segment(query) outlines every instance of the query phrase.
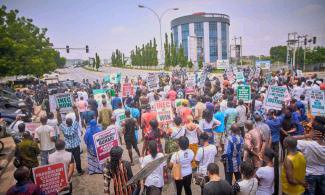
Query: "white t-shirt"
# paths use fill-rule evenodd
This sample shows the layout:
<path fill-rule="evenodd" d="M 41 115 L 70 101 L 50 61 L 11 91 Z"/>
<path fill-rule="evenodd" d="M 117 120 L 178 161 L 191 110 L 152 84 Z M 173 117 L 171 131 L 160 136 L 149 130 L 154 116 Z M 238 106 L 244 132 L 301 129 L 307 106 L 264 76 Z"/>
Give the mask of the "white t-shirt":
<path fill-rule="evenodd" d="M 303 88 L 300 86 L 294 86 L 292 91 L 292 95 L 296 100 L 300 100 L 300 97 L 303 93 L 304 95 L 304 88 Z"/>
<path fill-rule="evenodd" d="M 40 150 L 45 151 L 51 150 L 55 148 L 55 144 L 52 140 L 51 142 L 51 137 L 54 137 L 55 135 L 54 129 L 51 126 L 47 125 L 42 125 L 36 129 L 35 132 L 35 138 L 37 138 L 40 142 Z"/>
<path fill-rule="evenodd" d="M 207 175 L 207 167 L 210 163 L 214 163 L 215 161 L 215 157 L 217 153 L 217 151 L 216 146 L 208 144 L 210 145 L 203 147 L 201 147 L 199 148 L 196 155 L 195 160 L 200 162 L 199 165 L 198 172 L 203 173 L 201 174 Z"/>
<path fill-rule="evenodd" d="M 54 130 L 55 134 L 55 135 L 59 135 L 59 132 L 58 123 L 57 119 L 48 119 L 47 121 L 47 125 L 51 126 Z"/>
<path fill-rule="evenodd" d="M 213 128 L 213 124 L 216 124 L 218 126 L 221 124 L 220 121 L 217 120 L 213 118 L 209 123 L 204 119 L 201 119 L 199 122 L 199 126 L 202 131 L 204 131 L 208 129 L 212 129 Z"/>
<path fill-rule="evenodd" d="M 164 186 L 163 168 L 165 165 L 166 167 L 166 161 L 163 163 L 157 168 L 146 178 L 145 182 L 145 186 L 154 186 L 160 188 Z M 145 167 L 147 164 L 159 158 L 164 156 L 163 153 L 158 153 L 156 157 L 153 159 L 151 155 L 148 155 L 144 157 L 141 163 L 141 168 Z"/>
<path fill-rule="evenodd" d="M 194 153 L 191 149 L 187 149 L 185 150 L 181 150 L 177 152 L 174 153 L 171 158 L 170 162 L 173 163 L 180 163 L 181 165 L 181 171 L 182 177 L 184 177 L 193 173 L 192 172 L 191 162 L 194 158 Z"/>
<path fill-rule="evenodd" d="M 258 182 L 256 178 L 252 178 L 248 180 L 243 180 L 239 182 L 238 183 L 240 187 L 240 192 L 237 193 L 237 195 L 255 195 L 257 190 Z"/>
<path fill-rule="evenodd" d="M 274 191 L 274 167 L 264 166 L 266 167 L 261 167 L 256 171 L 256 175 L 259 179 L 259 184 L 256 193 L 256 195 L 272 195 Z"/>
<path fill-rule="evenodd" d="M 185 136 L 186 134 L 186 136 L 189 140 L 189 144 L 197 144 L 199 142 L 197 132 L 196 130 L 191 130 L 193 131 L 186 130 Z"/>
<path fill-rule="evenodd" d="M 170 136 L 173 140 L 179 139 L 180 137 L 185 135 L 185 128 L 181 127 L 172 127 L 171 130 L 172 128 L 172 132 Z"/>

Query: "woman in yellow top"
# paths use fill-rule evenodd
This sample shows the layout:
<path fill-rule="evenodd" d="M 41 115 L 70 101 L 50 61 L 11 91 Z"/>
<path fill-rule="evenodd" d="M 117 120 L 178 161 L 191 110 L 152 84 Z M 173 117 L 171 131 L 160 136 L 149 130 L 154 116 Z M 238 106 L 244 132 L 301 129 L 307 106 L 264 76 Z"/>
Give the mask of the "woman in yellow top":
<path fill-rule="evenodd" d="M 297 140 L 292 137 L 286 137 L 284 141 L 284 146 L 287 150 L 287 154 L 284 161 L 282 169 L 281 177 L 282 183 L 282 190 L 283 194 L 292 195 L 300 195 L 304 193 L 306 184 L 305 180 L 306 170 L 306 160 L 304 156 L 301 152 L 297 151 Z"/>

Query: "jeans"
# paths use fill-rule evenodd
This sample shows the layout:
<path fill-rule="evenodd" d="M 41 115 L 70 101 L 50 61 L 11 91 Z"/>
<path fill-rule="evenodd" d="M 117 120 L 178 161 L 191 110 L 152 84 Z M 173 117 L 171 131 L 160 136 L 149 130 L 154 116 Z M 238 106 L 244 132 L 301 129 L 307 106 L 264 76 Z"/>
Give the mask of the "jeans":
<path fill-rule="evenodd" d="M 55 152 L 55 148 L 52 148 L 54 149 L 44 151 L 40 151 L 41 163 L 41 165 L 47 165 L 49 164 L 48 160 L 49 154 L 51 154 Z"/>
<path fill-rule="evenodd" d="M 183 186 L 185 190 L 185 195 L 192 195 L 191 187 L 192 175 L 191 173 L 190 175 L 184 176 L 182 180 L 175 180 L 176 187 L 177 191 L 177 195 L 181 195 L 182 193 Z"/>
<path fill-rule="evenodd" d="M 67 149 L 66 150 L 66 151 L 71 152 L 74 158 L 76 165 L 76 166 L 78 173 L 81 173 L 83 171 L 81 167 L 81 163 L 80 152 L 80 146 L 75 147 L 77 148 Z"/>
<path fill-rule="evenodd" d="M 308 184 L 308 188 L 306 190 L 304 194 L 307 195 L 325 194 L 325 175 L 309 175 L 305 177 L 306 181 Z"/>
<path fill-rule="evenodd" d="M 233 173 L 235 176 L 235 178 L 237 182 L 240 178 L 241 180 L 241 176 L 240 172 L 226 172 L 225 174 L 226 182 L 227 180 L 229 184 L 232 185 Z"/>
<path fill-rule="evenodd" d="M 271 146 L 275 153 L 274 164 L 274 194 L 276 194 L 277 195 L 279 191 L 279 142 L 273 142 Z"/>

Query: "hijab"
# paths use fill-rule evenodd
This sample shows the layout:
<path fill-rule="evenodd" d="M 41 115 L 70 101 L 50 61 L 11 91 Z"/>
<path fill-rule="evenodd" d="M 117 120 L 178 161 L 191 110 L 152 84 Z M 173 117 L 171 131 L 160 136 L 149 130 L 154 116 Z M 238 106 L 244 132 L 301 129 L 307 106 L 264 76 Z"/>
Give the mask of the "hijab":
<path fill-rule="evenodd" d="M 96 155 L 96 150 L 94 141 L 93 136 L 95 134 L 101 131 L 101 127 L 97 125 L 97 123 L 95 119 L 92 119 L 89 124 L 88 128 L 86 130 L 85 137 L 84 135 L 84 140 L 87 146 L 88 152 L 89 152 L 93 155 Z"/>

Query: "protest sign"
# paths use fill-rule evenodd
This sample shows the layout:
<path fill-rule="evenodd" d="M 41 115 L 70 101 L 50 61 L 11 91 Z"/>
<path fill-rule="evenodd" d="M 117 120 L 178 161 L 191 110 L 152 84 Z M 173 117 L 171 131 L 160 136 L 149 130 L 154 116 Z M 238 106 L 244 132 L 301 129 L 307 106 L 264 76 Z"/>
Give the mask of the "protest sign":
<path fill-rule="evenodd" d="M 154 73 L 149 73 L 147 79 L 147 86 L 149 91 L 152 91 L 158 89 L 159 85 L 159 81 L 157 75 Z"/>
<path fill-rule="evenodd" d="M 117 146 L 118 146 L 118 129 L 115 127 L 117 126 L 108 126 L 106 130 L 99 132 L 93 135 L 94 142 L 96 150 L 96 154 L 99 162 L 102 165 L 109 156 L 110 151 L 112 147 Z"/>
<path fill-rule="evenodd" d="M 281 110 L 282 109 L 282 105 L 284 102 L 286 97 L 287 89 L 286 87 L 280 86 L 269 86 L 266 96 L 265 100 L 264 101 L 264 106 L 269 109 Z"/>
<path fill-rule="evenodd" d="M 314 116 L 325 116 L 325 92 L 321 90 L 311 90 L 310 95 L 310 102 L 311 114 Z"/>
<path fill-rule="evenodd" d="M 72 111 L 73 101 L 72 95 L 69 93 L 63 93 L 59 94 L 56 94 L 54 95 L 56 103 L 56 107 L 59 107 L 60 108 L 60 112 L 62 113 L 66 113 Z"/>
<path fill-rule="evenodd" d="M 271 62 L 270 60 L 256 60 L 255 66 L 259 68 L 264 69 L 270 70 Z"/>
<path fill-rule="evenodd" d="M 303 77 L 303 73 L 302 70 L 297 70 L 297 77 Z"/>
<path fill-rule="evenodd" d="M 255 71 L 253 70 L 255 69 L 251 68 L 249 70 L 248 80 L 251 80 L 254 76 Z"/>
<path fill-rule="evenodd" d="M 103 99 L 102 95 L 103 97 L 104 95 L 107 101 L 108 97 L 106 93 L 107 90 L 105 89 L 93 89 L 93 91 L 94 99 L 98 102 L 96 103 L 101 104 Z"/>
<path fill-rule="evenodd" d="M 238 69 L 236 65 L 232 65 L 232 69 L 234 73 L 238 72 Z"/>
<path fill-rule="evenodd" d="M 65 163 L 56 163 L 58 164 L 53 164 L 42 166 L 36 167 L 32 169 L 35 184 L 38 185 L 45 194 L 57 194 L 58 191 L 63 188 L 67 186 L 68 186 L 68 182 L 66 172 L 66 168 L 64 164 Z"/>
<path fill-rule="evenodd" d="M 56 108 L 57 108 L 55 95 L 49 95 L 49 99 L 50 111 L 54 113 L 56 112 Z"/>
<path fill-rule="evenodd" d="M 122 86 L 122 97 L 127 97 L 128 95 L 130 96 L 134 96 L 134 89 L 132 85 L 130 84 L 132 83 L 124 83 Z"/>
<path fill-rule="evenodd" d="M 241 71 L 235 73 L 236 75 L 236 82 L 245 82 L 245 80 L 244 73 Z"/>
<path fill-rule="evenodd" d="M 234 78 L 234 74 L 232 69 L 231 68 L 227 68 L 226 71 L 227 80 L 231 82 L 232 82 Z"/>
<path fill-rule="evenodd" d="M 78 98 L 79 101 L 82 96 L 84 101 L 88 101 L 88 96 L 87 92 L 83 91 L 79 91 L 77 92 Z"/>
<path fill-rule="evenodd" d="M 251 99 L 251 87 L 248 85 L 239 85 L 237 88 L 237 96 L 238 100 L 242 100 L 246 102 L 249 102 Z"/>
<path fill-rule="evenodd" d="M 33 136 L 35 134 L 35 130 L 42 124 L 40 123 L 31 122 L 29 123 L 25 123 L 25 129 L 31 133 Z"/>
<path fill-rule="evenodd" d="M 269 73 L 266 73 L 265 77 L 267 85 L 268 83 L 269 85 L 272 81 L 272 74 L 270 71 Z"/>
<path fill-rule="evenodd" d="M 122 126 L 122 122 L 126 119 L 125 110 L 122 109 L 118 111 L 118 113 L 117 111 L 115 115 L 116 119 L 116 125 L 120 127 Z"/>
<path fill-rule="evenodd" d="M 172 109 L 172 105 L 170 101 L 168 100 L 161 100 L 163 101 L 159 101 L 155 102 L 154 107 L 157 113 L 158 122 L 162 122 L 164 123 L 172 121 L 173 115 Z"/>
<path fill-rule="evenodd" d="M 216 65 L 217 69 L 227 69 L 225 68 L 229 67 L 229 60 L 217 60 Z"/>
<path fill-rule="evenodd" d="M 187 81 L 185 82 L 186 86 L 186 87 L 191 88 L 193 88 L 195 85 L 195 78 L 193 77 L 188 77 Z"/>
<path fill-rule="evenodd" d="M 261 70 L 260 68 L 256 68 L 254 74 L 254 78 L 259 78 Z"/>

